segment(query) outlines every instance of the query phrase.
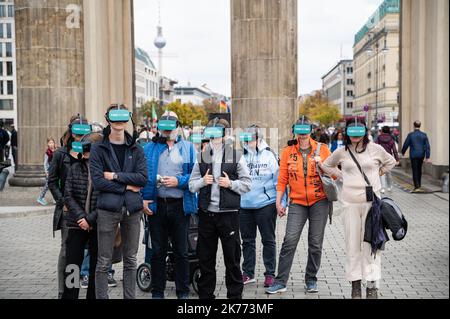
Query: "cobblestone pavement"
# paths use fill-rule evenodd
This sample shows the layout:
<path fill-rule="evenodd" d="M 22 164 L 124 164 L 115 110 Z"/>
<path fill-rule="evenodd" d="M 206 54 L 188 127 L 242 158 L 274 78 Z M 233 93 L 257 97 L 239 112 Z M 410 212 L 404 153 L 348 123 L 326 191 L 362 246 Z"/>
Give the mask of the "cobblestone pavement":
<path fill-rule="evenodd" d="M 408 236 L 401 242 L 390 241 L 387 245 L 387 249 L 382 255 L 383 278 L 380 284 L 380 298 L 449 298 L 449 207 L 448 199 L 431 194 L 409 194 L 397 186 L 391 197 L 397 201 L 403 210 L 409 222 Z M 9 298 L 18 298 L 51 299 L 57 297 L 56 266 L 59 250 L 59 232 L 54 239 L 51 230 L 52 215 L 38 216 L 0 218 L 0 299 Z M 245 287 L 244 298 L 252 299 L 256 298 L 337 299 L 348 298 L 350 294 L 350 283 L 345 280 L 344 271 L 345 254 L 342 224 L 336 219 L 333 224 L 327 226 L 321 270 L 318 276 L 320 292 L 314 295 L 305 294 L 303 281 L 306 262 L 307 245 L 305 239 L 307 232 L 306 227 L 298 247 L 288 287 L 288 292 L 280 295 L 268 296 L 264 294 L 263 279 L 264 268 L 261 256 L 261 244 L 258 242 L 257 283 Z M 225 298 L 226 292 L 222 254 L 218 253 L 218 276 L 216 293 L 219 298 Z M 110 297 L 116 299 L 122 297 L 121 279 L 122 275 L 122 264 L 114 266 L 119 286 L 110 290 Z M 285 228 L 286 218 L 277 222 L 277 250 L 281 248 Z M 167 298 L 175 298 L 175 288 L 173 283 L 168 283 Z M 144 249 L 142 245 L 139 250 L 138 262 L 142 262 Z M 149 294 L 138 291 L 138 298 L 150 298 Z M 84 298 L 85 290 L 79 295 Z"/>

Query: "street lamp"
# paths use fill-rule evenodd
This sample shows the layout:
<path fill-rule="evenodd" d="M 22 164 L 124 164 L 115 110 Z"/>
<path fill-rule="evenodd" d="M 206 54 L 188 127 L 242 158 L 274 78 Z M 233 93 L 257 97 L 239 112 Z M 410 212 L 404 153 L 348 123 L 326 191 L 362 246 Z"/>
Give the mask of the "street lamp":
<path fill-rule="evenodd" d="M 386 53 L 390 50 L 387 45 L 387 31 L 383 31 L 378 33 L 372 32 L 369 33 L 369 40 L 366 48 L 366 52 L 370 57 L 375 51 L 376 57 L 375 55 L 376 63 L 376 71 L 375 69 L 376 77 L 376 88 L 375 86 L 376 91 L 375 114 L 375 123 L 376 129 L 378 126 L 378 93 L 379 71 L 379 54 L 381 51 L 384 55 Z M 384 46 L 380 51 L 380 45 L 378 39 L 382 36 L 384 36 Z M 376 41 L 374 47 L 373 46 L 373 41 Z M 374 125 L 372 122 L 372 126 Z"/>

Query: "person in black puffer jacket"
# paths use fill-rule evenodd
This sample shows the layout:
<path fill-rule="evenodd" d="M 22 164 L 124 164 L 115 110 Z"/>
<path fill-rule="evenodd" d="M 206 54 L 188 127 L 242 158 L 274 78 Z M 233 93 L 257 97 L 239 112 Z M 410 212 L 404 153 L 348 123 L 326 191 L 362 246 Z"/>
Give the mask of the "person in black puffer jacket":
<path fill-rule="evenodd" d="M 98 191 L 94 191 L 90 175 L 89 166 L 90 144 L 96 143 L 102 139 L 102 134 L 93 133 L 84 137 L 82 141 L 86 146 L 83 154 L 79 153 L 75 158 L 73 153 L 71 153 L 71 162 L 65 185 L 64 203 L 68 210 L 66 221 L 68 232 L 66 243 L 66 252 L 65 285 L 62 299 L 78 299 L 79 295 L 79 289 L 77 283 L 75 288 L 68 287 L 66 280 L 68 276 L 72 275 L 74 270 L 73 265 L 80 269 L 83 262 L 85 246 L 88 245 L 90 257 L 89 274 L 89 282 L 87 294 L 87 299 L 95 299 L 95 272 L 97 261 L 97 254 L 98 248 L 96 222 L 97 218 L 97 203 Z M 80 276 L 76 276 L 76 281 L 79 277 Z"/>

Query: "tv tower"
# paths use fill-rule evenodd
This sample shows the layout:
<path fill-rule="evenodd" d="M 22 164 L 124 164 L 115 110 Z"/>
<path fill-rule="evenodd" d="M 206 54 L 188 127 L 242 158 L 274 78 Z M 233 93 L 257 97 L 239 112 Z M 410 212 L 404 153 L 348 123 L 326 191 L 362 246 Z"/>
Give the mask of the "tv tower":
<path fill-rule="evenodd" d="M 158 76 L 160 83 L 163 75 L 163 50 L 165 47 L 167 43 L 164 37 L 163 36 L 163 30 L 161 24 L 161 8 L 160 1 L 158 1 L 158 7 L 159 17 L 157 29 L 157 36 L 154 42 L 155 47 L 158 49 L 158 57 L 159 61 L 158 68 Z"/>

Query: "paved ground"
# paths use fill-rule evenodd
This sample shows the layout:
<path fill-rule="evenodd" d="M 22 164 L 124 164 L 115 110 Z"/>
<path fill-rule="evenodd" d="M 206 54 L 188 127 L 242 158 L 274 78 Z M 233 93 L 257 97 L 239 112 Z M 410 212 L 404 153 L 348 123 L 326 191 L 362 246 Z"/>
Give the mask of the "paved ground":
<path fill-rule="evenodd" d="M 380 292 L 381 298 L 449 298 L 449 211 L 448 194 L 420 194 L 412 195 L 406 192 L 400 181 L 391 196 L 399 203 L 407 217 L 409 224 L 409 233 L 403 242 L 388 242 L 387 251 L 383 253 L 383 278 Z M 4 208 L 5 197 L 2 197 L 0 207 L 3 212 L 12 211 L 9 215 L 0 216 L 0 298 L 28 298 L 49 299 L 57 297 L 56 264 L 59 251 L 59 232 L 56 238 L 52 237 L 51 226 L 52 216 L 44 211 L 40 213 L 32 212 L 25 217 L 10 217 L 16 215 L 12 214 L 17 207 Z M 344 246 L 342 226 L 338 219 L 333 224 L 327 226 L 322 265 L 319 275 L 320 294 L 306 295 L 303 288 L 303 282 L 307 248 L 305 240 L 306 228 L 298 248 L 292 271 L 287 293 L 275 296 L 264 295 L 263 280 L 263 265 L 260 257 L 257 264 L 257 283 L 246 287 L 244 298 L 295 298 L 299 299 L 310 298 L 333 298 L 340 299 L 349 297 L 350 285 L 344 278 Z M 218 268 L 217 296 L 223 299 L 226 295 L 223 260 L 219 253 Z M 277 238 L 278 250 L 280 249 L 284 233 L 286 220 L 278 220 Z M 112 298 L 122 298 L 122 288 L 111 288 L 110 294 Z M 174 283 L 168 283 L 167 297 L 175 298 Z M 115 266 L 119 283 L 122 277 L 120 264 Z M 149 298 L 151 295 L 138 291 L 138 298 Z M 143 261 L 143 248 L 141 244 L 138 261 Z M 261 255 L 261 245 L 257 244 L 258 254 Z M 21 198 L 14 198 L 15 202 Z"/>

